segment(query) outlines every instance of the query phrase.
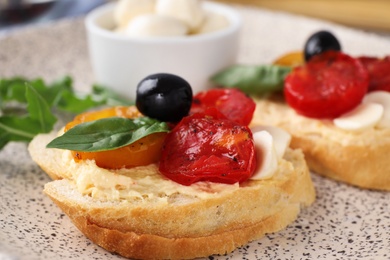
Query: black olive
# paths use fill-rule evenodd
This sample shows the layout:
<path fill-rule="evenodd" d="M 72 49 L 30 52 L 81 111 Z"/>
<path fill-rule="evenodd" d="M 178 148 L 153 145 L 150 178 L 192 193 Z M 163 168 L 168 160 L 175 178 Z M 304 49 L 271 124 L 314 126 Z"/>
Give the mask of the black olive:
<path fill-rule="evenodd" d="M 330 50 L 340 51 L 341 50 L 341 46 L 339 42 L 335 36 L 331 33 L 328 31 L 319 31 L 310 36 L 308 40 L 307 40 L 305 44 L 304 51 L 305 61 L 309 61 L 312 57 L 316 55 L 324 52 Z"/>
<path fill-rule="evenodd" d="M 178 122 L 189 113 L 192 102 L 192 89 L 189 83 L 181 77 L 172 74 L 162 73 L 149 75 L 140 82 L 137 87 L 136 98 L 136 105 L 139 111 L 146 116 L 162 121 L 169 122 Z"/>

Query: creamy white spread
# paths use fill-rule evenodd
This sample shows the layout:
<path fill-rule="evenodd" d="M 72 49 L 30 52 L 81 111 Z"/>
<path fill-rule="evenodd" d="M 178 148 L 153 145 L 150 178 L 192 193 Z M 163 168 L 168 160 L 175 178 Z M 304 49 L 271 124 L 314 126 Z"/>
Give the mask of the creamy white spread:
<path fill-rule="evenodd" d="M 379 145 L 390 142 L 390 128 L 378 128 L 374 127 L 367 129 L 364 131 L 350 131 L 338 128 L 333 124 L 332 120 L 318 120 L 299 115 L 285 103 L 281 102 L 276 102 L 268 100 L 262 100 L 257 103 L 253 124 L 267 124 L 277 126 L 286 130 L 294 136 L 305 136 L 305 138 L 310 138 L 320 140 L 323 138 L 347 146 L 351 145 L 356 146 L 362 146 Z"/>
<path fill-rule="evenodd" d="M 134 202 L 144 200 L 160 202 L 164 202 L 187 203 L 193 200 L 208 198 L 217 194 L 221 195 L 235 191 L 240 187 L 239 183 L 233 184 L 229 184 L 205 182 L 198 182 L 189 186 L 185 186 L 168 179 L 160 173 L 156 164 L 152 164 L 128 169 L 111 170 L 98 167 L 94 160 L 88 160 L 76 162 L 69 150 L 59 150 L 62 154 L 62 163 L 64 167 L 63 177 L 69 179 L 74 182 L 79 192 L 86 195 L 103 200 L 114 201 L 126 200 Z M 264 130 L 260 131 L 259 138 L 254 138 L 258 156 L 257 160 L 258 168 L 251 179 L 256 180 L 270 179 L 276 172 L 283 155 L 289 144 L 289 138 L 279 138 L 284 141 L 277 141 L 281 133 L 273 128 L 268 129 L 271 134 Z M 275 143 L 280 148 L 278 153 L 275 149 Z"/>
<path fill-rule="evenodd" d="M 195 183 L 189 186 L 181 185 L 164 177 L 158 170 L 158 166 L 155 164 L 128 169 L 110 170 L 98 167 L 93 160 L 87 160 L 79 162 L 74 161 L 70 151 L 64 150 L 62 159 L 64 165 L 67 165 L 65 174 L 69 179 L 73 180 L 78 189 L 82 194 L 105 200 L 113 201 L 118 200 L 139 201 L 143 200 L 160 201 L 167 201 L 178 194 L 182 202 L 197 199 L 202 199 L 207 198 L 216 194 L 223 194 L 231 192 L 239 188 L 239 184 L 229 184 L 202 182 Z"/>

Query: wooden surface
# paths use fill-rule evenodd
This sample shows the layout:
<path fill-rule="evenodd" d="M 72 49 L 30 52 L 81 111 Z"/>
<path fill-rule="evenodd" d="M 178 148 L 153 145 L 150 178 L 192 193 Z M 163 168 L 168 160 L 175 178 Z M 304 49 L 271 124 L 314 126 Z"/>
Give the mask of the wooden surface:
<path fill-rule="evenodd" d="M 269 9 L 289 12 L 327 20 L 354 27 L 367 30 L 371 30 L 386 33 L 390 33 L 390 0 L 217 0 L 221 2 L 245 4 L 252 5 Z"/>

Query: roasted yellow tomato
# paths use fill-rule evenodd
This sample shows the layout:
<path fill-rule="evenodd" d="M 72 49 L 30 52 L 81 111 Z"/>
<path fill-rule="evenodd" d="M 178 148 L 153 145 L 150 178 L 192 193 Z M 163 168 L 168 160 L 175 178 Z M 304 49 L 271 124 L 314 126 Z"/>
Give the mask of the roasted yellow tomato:
<path fill-rule="evenodd" d="M 112 150 L 97 152 L 90 152 L 72 151 L 72 154 L 76 162 L 83 160 L 95 160 L 97 166 L 108 169 L 133 168 L 131 167 L 142 166 L 157 162 L 160 158 L 161 150 L 166 133 L 156 133 L 147 136 L 127 146 Z M 81 123 L 100 119 L 110 117 L 117 117 L 134 118 L 141 117 L 142 115 L 135 106 L 126 107 L 120 106 L 109 108 L 98 111 L 88 112 L 76 116 L 73 121 L 69 122 L 65 127 L 65 131 Z"/>
<path fill-rule="evenodd" d="M 302 51 L 297 51 L 295 52 L 291 52 L 284 55 L 280 57 L 273 62 L 273 64 L 282 66 L 286 66 L 295 67 L 301 65 L 302 65 L 305 63 L 304 59 L 304 55 Z"/>

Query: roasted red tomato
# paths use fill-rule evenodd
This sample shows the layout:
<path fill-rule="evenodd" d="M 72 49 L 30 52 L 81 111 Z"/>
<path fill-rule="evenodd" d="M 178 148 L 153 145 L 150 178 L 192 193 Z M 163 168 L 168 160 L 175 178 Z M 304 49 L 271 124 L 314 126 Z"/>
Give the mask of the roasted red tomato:
<path fill-rule="evenodd" d="M 255 150 L 252 134 L 249 128 L 227 119 L 214 108 L 210 108 L 204 113 L 196 113 L 183 119 L 175 127 L 167 136 L 164 143 L 159 168 L 160 172 L 168 178 L 183 185 L 187 185 L 200 181 L 206 181 L 232 184 L 238 182 L 242 182 L 251 177 L 256 167 Z"/>
<path fill-rule="evenodd" d="M 314 56 L 306 65 L 297 67 L 286 77 L 285 81 L 284 92 L 287 103 L 300 114 L 308 117 L 319 118 L 335 118 L 357 106 L 362 100 L 368 89 L 368 81 L 369 79 L 367 71 L 359 60 L 342 53 L 334 51 L 330 51 Z"/>
<path fill-rule="evenodd" d="M 369 91 L 381 90 L 390 92 L 390 55 L 382 59 L 381 58 L 369 57 L 360 57 L 359 59 L 363 64 L 367 70 L 369 75 Z"/>
<path fill-rule="evenodd" d="M 237 89 L 213 89 L 201 92 L 196 95 L 193 99 L 193 103 L 191 108 L 190 115 L 199 112 L 203 112 L 210 107 L 215 107 L 224 115 L 229 119 L 233 121 L 242 125 L 247 125 L 251 122 L 256 105 L 254 101 L 244 93 Z"/>

